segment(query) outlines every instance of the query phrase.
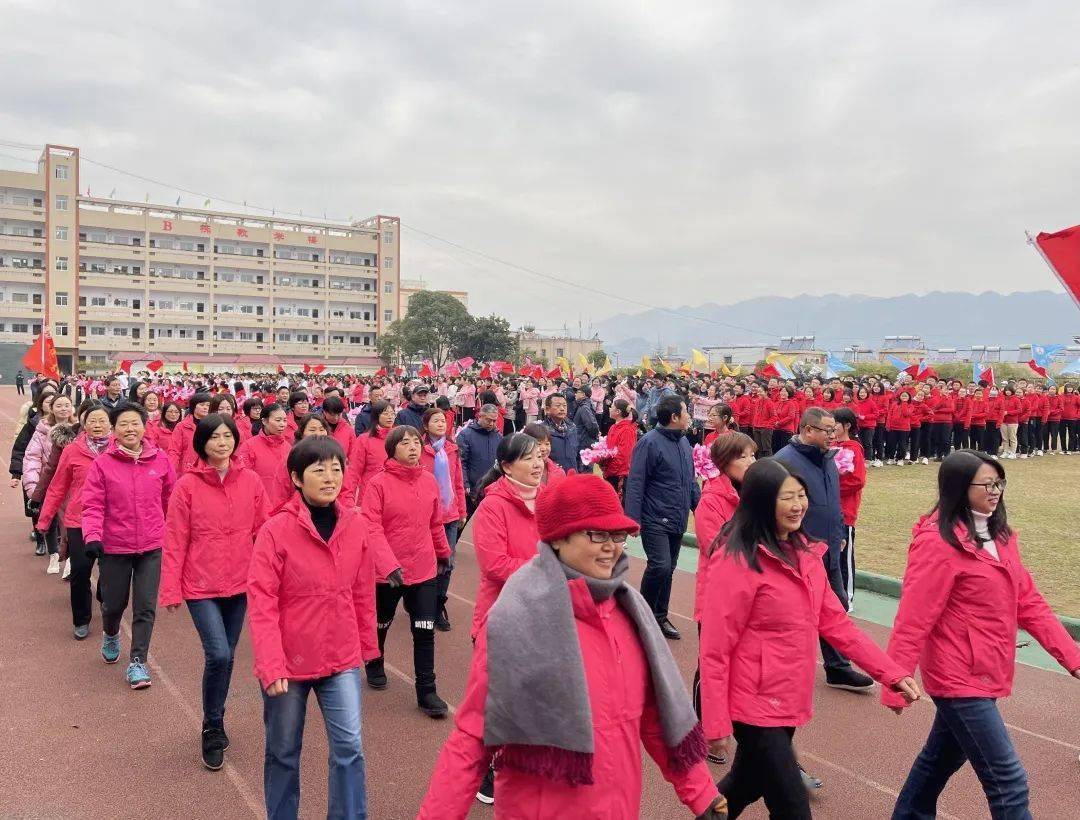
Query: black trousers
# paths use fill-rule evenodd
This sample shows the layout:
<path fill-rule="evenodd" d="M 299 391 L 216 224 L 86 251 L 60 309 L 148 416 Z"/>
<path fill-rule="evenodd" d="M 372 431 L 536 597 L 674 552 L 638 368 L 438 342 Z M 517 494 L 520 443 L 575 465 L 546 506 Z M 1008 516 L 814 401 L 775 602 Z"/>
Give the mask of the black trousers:
<path fill-rule="evenodd" d="M 942 459 L 948 455 L 951 449 L 952 425 L 950 422 L 934 422 L 930 425 L 931 445 L 931 450 L 934 457 Z"/>
<path fill-rule="evenodd" d="M 641 594 L 659 620 L 667 618 L 673 573 L 676 568 L 681 545 L 682 535 L 659 530 L 642 529 L 640 536 L 642 546 L 647 556 L 647 565 L 642 576 L 640 590 Z"/>
<path fill-rule="evenodd" d="M 886 451 L 887 431 L 884 423 L 878 423 L 874 429 L 873 448 L 874 458 L 877 460 L 884 460 L 886 457 Z"/>
<path fill-rule="evenodd" d="M 954 449 L 965 449 L 968 447 L 969 433 L 969 428 L 965 427 L 962 422 L 954 422 L 952 426 L 952 445 Z"/>
<path fill-rule="evenodd" d="M 16 382 L 17 395 L 25 395 L 25 387 L 23 382 Z"/>
<path fill-rule="evenodd" d="M 1043 438 L 1043 423 L 1041 418 L 1032 418 L 1029 422 L 1029 434 L 1028 445 L 1031 453 L 1037 450 L 1044 449 Z"/>
<path fill-rule="evenodd" d="M 728 817 L 732 820 L 740 815 L 746 807 L 763 798 L 770 817 L 785 820 L 810 820 L 811 814 L 808 795 L 802 781 L 792 742 L 794 727 L 761 727 L 735 722 L 733 732 L 737 745 L 730 772 L 716 785 L 728 801 Z"/>
<path fill-rule="evenodd" d="M 968 445 L 971 449 L 982 450 L 989 453 L 985 448 L 986 442 L 984 425 L 972 425 L 969 430 L 969 440 Z"/>
<path fill-rule="evenodd" d="M 923 423 L 918 430 L 918 437 L 919 453 L 920 457 L 928 458 L 931 454 L 932 432 L 932 425 Z M 913 441 L 912 450 L 914 459 L 914 444 L 915 436 L 913 430 Z"/>
<path fill-rule="evenodd" d="M 908 447 L 910 435 L 910 431 L 902 431 L 890 430 L 888 433 L 886 453 L 887 458 L 891 460 L 901 461 L 905 458 Z"/>
<path fill-rule="evenodd" d="M 997 422 L 991 421 L 987 421 L 982 442 L 982 450 L 991 455 L 996 455 L 1001 447 L 1001 433 Z"/>
<path fill-rule="evenodd" d="M 71 564 L 71 572 L 69 578 L 70 603 L 74 627 L 90 624 L 92 617 L 92 604 L 91 577 L 94 564 L 99 560 L 100 555 L 97 551 L 88 555 L 85 550 L 81 528 L 67 528 L 68 554 Z M 101 586 L 99 582 L 97 589 L 97 601 L 101 603 Z"/>
<path fill-rule="evenodd" d="M 788 444 L 794 433 L 787 431 L 774 429 L 772 434 L 771 449 L 774 454 Z"/>
<path fill-rule="evenodd" d="M 380 653 L 383 654 L 386 636 L 394 619 L 399 601 L 403 601 L 404 607 L 410 618 L 413 643 L 413 656 L 415 685 L 418 696 L 436 691 L 435 680 L 435 643 L 434 624 L 437 602 L 437 584 L 436 577 L 422 583 L 395 587 L 380 583 L 376 585 L 376 600 L 377 630 Z M 381 658 L 374 663 L 382 664 Z"/>
<path fill-rule="evenodd" d="M 875 458 L 873 447 L 875 428 L 863 427 L 858 430 L 858 437 L 864 451 L 865 457 L 868 461 Z"/>
<path fill-rule="evenodd" d="M 756 427 L 752 429 L 752 437 L 757 447 L 757 458 L 764 458 L 772 455 L 772 436 L 773 432 L 771 428 L 764 428 Z"/>
<path fill-rule="evenodd" d="M 1063 443 L 1064 437 L 1062 434 L 1062 421 L 1047 421 L 1044 437 L 1044 450 L 1064 450 Z"/>
<path fill-rule="evenodd" d="M 1020 422 L 1017 427 L 1017 454 L 1027 454 L 1029 451 L 1029 436 L 1030 422 Z"/>
<path fill-rule="evenodd" d="M 162 550 L 158 548 L 144 553 L 128 554 L 115 554 L 103 553 L 100 558 L 99 581 L 99 592 L 101 596 L 103 631 L 109 635 L 118 635 L 122 616 L 128 604 L 130 593 L 132 606 L 132 636 L 130 657 L 146 662 L 156 616 Z"/>

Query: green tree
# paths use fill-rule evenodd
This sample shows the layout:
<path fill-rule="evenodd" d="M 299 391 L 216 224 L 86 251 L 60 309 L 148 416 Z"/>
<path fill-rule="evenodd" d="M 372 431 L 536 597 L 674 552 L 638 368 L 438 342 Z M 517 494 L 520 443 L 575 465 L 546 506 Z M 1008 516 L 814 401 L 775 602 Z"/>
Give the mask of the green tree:
<path fill-rule="evenodd" d="M 493 360 L 512 361 L 516 360 L 518 353 L 517 337 L 510 331 L 508 320 L 497 316 L 476 317 L 454 345 L 454 355 L 460 357 L 470 356 L 480 362 Z"/>
<path fill-rule="evenodd" d="M 403 333 L 404 325 L 402 320 L 397 320 L 390 324 L 384 332 L 379 335 L 376 341 L 376 347 L 379 358 L 389 367 L 403 362 L 408 357 L 412 356 L 415 352 L 410 346 L 409 341 Z"/>
<path fill-rule="evenodd" d="M 429 358 L 437 369 L 445 365 L 462 338 L 466 337 L 473 322 L 466 309 L 458 300 L 446 293 L 435 291 L 421 291 L 411 298 L 406 316 L 401 322 L 400 334 L 403 340 L 402 350 L 406 356 L 417 355 Z"/>
<path fill-rule="evenodd" d="M 609 355 L 602 349 L 597 349 L 587 354 L 586 358 L 595 370 L 603 367 Z"/>

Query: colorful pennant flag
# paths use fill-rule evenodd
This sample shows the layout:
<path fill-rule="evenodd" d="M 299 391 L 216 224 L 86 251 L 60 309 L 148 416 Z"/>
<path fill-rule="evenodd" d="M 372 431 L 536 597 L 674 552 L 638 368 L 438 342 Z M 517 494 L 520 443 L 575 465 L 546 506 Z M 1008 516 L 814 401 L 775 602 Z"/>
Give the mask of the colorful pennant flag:
<path fill-rule="evenodd" d="M 22 364 L 28 369 L 39 373 L 50 379 L 58 380 L 60 375 L 54 342 L 48 330 L 43 328 L 42 332 L 37 337 L 22 359 Z"/>

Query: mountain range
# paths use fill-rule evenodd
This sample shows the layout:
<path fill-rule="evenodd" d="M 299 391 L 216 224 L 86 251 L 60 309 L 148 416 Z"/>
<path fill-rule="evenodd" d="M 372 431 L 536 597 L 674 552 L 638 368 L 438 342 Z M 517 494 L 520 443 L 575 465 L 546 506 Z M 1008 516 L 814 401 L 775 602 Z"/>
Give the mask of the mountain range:
<path fill-rule="evenodd" d="M 712 303 L 614 316 L 595 325 L 608 353 L 616 353 L 624 363 L 675 346 L 681 353 L 693 348 L 741 344 L 778 344 L 781 336 L 816 336 L 816 349 L 839 350 L 855 344 L 878 350 L 886 336 L 920 336 L 928 349 L 984 345 L 1015 349 L 1021 344 L 1072 343 L 1075 335 L 1080 334 L 1080 310 L 1068 294 L 1043 290 L 1005 294 L 994 292 L 973 293 L 936 291 L 923 295 L 908 294 L 894 297 L 831 294 L 756 298 L 726 305 Z"/>

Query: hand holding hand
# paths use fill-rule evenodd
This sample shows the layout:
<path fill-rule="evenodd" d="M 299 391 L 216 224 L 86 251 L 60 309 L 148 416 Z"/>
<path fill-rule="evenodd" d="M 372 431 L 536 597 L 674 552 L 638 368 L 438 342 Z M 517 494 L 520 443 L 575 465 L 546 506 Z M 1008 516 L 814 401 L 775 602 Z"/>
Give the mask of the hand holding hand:
<path fill-rule="evenodd" d="M 903 678 L 891 687 L 903 697 L 907 704 L 913 703 L 921 698 L 921 693 L 917 684 L 911 675 Z M 888 706 L 895 714 L 901 714 L 904 708 L 901 706 Z"/>
<path fill-rule="evenodd" d="M 281 678 L 271 683 L 269 687 L 267 687 L 266 692 L 269 697 L 276 697 L 288 692 L 288 678 Z"/>
<path fill-rule="evenodd" d="M 404 585 L 404 581 L 402 571 L 399 567 L 387 575 L 387 583 L 392 589 Z"/>
<path fill-rule="evenodd" d="M 450 559 L 443 559 L 441 558 L 437 560 L 437 575 L 441 576 L 445 575 L 451 571 L 452 565 Z"/>
<path fill-rule="evenodd" d="M 166 606 L 166 610 L 170 612 L 174 612 L 179 609 L 180 605 L 178 604 L 170 604 Z"/>
<path fill-rule="evenodd" d="M 731 751 L 733 741 L 733 737 L 730 735 L 723 738 L 710 740 L 709 743 L 709 753 L 717 757 L 726 762 Z"/>

